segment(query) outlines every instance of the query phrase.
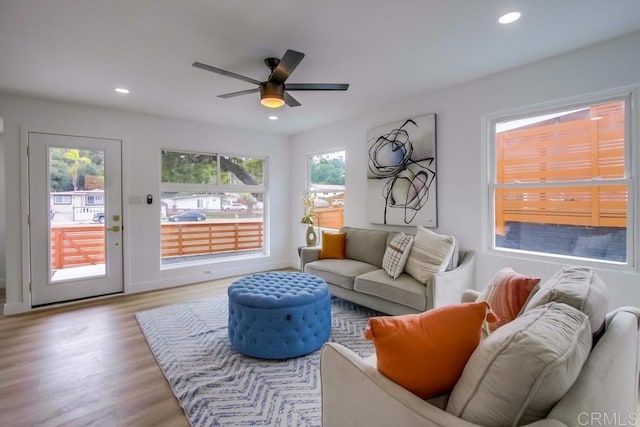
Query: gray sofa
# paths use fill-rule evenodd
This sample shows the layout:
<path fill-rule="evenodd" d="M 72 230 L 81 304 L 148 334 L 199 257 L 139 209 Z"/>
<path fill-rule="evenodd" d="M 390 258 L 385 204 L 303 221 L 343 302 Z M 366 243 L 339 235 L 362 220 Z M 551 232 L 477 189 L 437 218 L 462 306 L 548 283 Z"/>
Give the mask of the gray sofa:
<path fill-rule="evenodd" d="M 364 359 L 340 344 L 326 342 L 321 353 L 322 423 L 324 427 L 349 426 L 354 427 L 397 426 L 404 427 L 423 426 L 479 427 L 479 425 L 457 417 L 448 410 L 449 395 L 444 395 L 425 401 L 389 379 L 377 370 L 375 355 Z M 626 307 L 609 312 L 605 318 L 605 331 L 588 355 L 575 381 L 543 419 L 523 424 L 532 427 L 603 426 L 608 425 L 637 425 L 640 418 L 638 411 L 639 346 L 640 310 L 634 307 Z M 522 382 L 529 373 L 510 369 L 500 381 L 502 386 Z M 479 295 L 476 291 L 466 291 L 462 302 L 473 301 Z M 567 367 L 570 362 L 558 360 L 558 366 Z M 492 389 L 497 390 L 502 389 L 499 385 L 492 382 Z M 496 399 L 482 402 L 490 405 Z M 486 412 L 497 408 L 486 406 Z"/>
<path fill-rule="evenodd" d="M 425 286 L 406 273 L 394 280 L 382 269 L 382 261 L 387 245 L 396 233 L 378 230 L 371 230 L 344 226 L 340 231 L 347 234 L 345 253 L 345 259 L 319 259 L 320 249 L 307 247 L 300 249 L 301 271 L 321 277 L 327 282 L 332 295 L 339 297 L 384 313 L 393 315 L 418 313 L 432 308 L 459 302 L 464 291 L 474 287 L 475 262 L 475 252 L 459 250 L 457 265 L 449 271 L 434 274 Z"/>

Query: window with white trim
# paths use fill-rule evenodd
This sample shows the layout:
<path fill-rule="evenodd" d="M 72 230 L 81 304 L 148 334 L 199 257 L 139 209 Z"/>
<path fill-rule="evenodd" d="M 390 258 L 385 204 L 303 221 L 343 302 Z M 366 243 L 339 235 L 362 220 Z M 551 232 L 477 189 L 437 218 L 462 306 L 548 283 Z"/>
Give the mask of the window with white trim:
<path fill-rule="evenodd" d="M 308 185 L 307 192 L 315 196 L 313 218 L 314 224 L 319 228 L 336 230 L 341 228 L 344 224 L 344 203 L 345 181 L 345 150 L 335 151 L 312 154 L 308 156 Z"/>
<path fill-rule="evenodd" d="M 507 114 L 489 119 L 491 162 L 489 184 L 492 249 L 531 253 L 629 265 L 633 263 L 633 220 L 630 126 L 631 94 L 515 115 Z"/>
<path fill-rule="evenodd" d="M 197 262 L 208 262 L 209 260 L 265 253 L 264 236 L 264 210 L 266 194 L 265 177 L 266 159 L 257 157 L 236 156 L 214 153 L 187 152 L 167 149 L 162 151 L 161 188 L 161 262 L 163 266 Z"/>
<path fill-rule="evenodd" d="M 104 205 L 104 196 L 102 195 L 87 195 L 86 198 L 86 206 Z"/>
<path fill-rule="evenodd" d="M 71 196 L 69 195 L 55 195 L 53 196 L 54 204 L 57 205 L 71 205 Z"/>

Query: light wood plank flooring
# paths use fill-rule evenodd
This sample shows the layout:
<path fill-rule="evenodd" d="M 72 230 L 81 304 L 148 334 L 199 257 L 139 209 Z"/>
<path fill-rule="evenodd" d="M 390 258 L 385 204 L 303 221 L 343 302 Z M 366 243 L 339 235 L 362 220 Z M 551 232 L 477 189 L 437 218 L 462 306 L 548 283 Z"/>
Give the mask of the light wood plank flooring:
<path fill-rule="evenodd" d="M 195 285 L 75 304 L 9 317 L 0 317 L 0 425 L 4 427 L 23 426 L 190 426 L 188 421 L 149 349 L 134 317 L 137 312 L 189 300 L 226 293 L 227 286 L 236 278 L 231 278 Z"/>

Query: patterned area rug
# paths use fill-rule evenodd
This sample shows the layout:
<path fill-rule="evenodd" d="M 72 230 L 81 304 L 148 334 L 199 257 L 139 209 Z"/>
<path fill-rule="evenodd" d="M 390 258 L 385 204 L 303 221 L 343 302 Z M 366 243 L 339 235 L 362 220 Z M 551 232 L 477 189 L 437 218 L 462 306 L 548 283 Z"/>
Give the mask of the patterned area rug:
<path fill-rule="evenodd" d="M 190 421 L 193 426 L 321 426 L 321 402 L 319 368 L 320 350 L 299 358 L 273 361 L 250 358 L 239 353 L 229 344 L 227 333 L 228 301 L 226 295 L 174 305 L 137 313 L 136 318 L 156 359 Z M 332 298 L 332 328 L 330 340 L 344 345 L 364 357 L 374 352 L 373 345 L 362 337 L 368 318 L 381 314 L 337 298 Z"/>

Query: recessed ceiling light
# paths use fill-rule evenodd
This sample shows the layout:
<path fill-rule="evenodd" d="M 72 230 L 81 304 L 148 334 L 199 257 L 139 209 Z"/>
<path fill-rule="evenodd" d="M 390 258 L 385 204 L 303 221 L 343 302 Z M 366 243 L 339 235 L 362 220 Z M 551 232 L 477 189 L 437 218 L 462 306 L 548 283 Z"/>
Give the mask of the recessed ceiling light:
<path fill-rule="evenodd" d="M 516 21 L 521 17 L 521 13 L 519 12 L 512 12 L 504 14 L 500 17 L 498 21 L 502 24 L 506 24 L 511 23 Z"/>
<path fill-rule="evenodd" d="M 115 88 L 115 91 L 122 94 L 128 94 L 131 92 L 128 89 L 124 88 Z"/>
<path fill-rule="evenodd" d="M 269 118 L 267 119 L 272 120 L 278 120 L 278 117 L 273 115 L 267 117 Z"/>

